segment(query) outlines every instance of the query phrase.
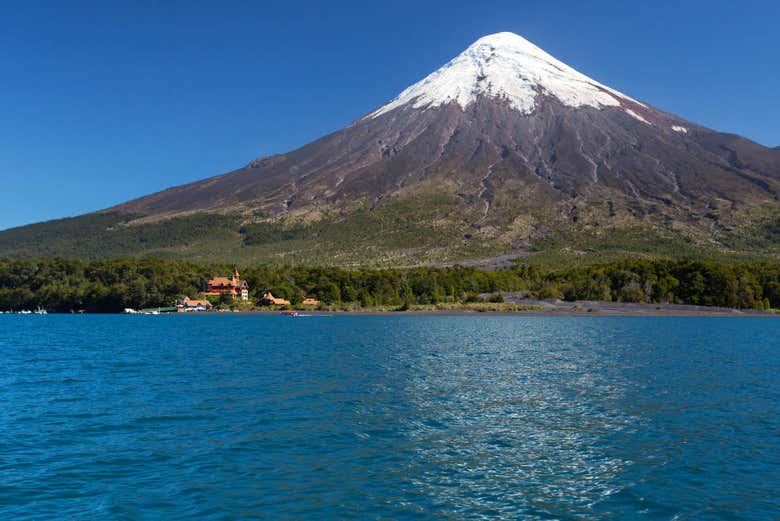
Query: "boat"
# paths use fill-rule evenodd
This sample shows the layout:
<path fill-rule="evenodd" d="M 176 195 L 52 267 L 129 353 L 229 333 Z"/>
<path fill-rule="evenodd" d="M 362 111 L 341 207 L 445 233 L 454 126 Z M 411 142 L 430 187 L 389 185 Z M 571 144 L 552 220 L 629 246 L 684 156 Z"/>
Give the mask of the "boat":
<path fill-rule="evenodd" d="M 284 310 L 280 312 L 281 315 L 286 316 L 290 316 L 295 317 L 299 316 L 299 313 L 297 311 L 293 310 Z"/>
<path fill-rule="evenodd" d="M 138 313 L 146 315 L 157 315 L 170 313 L 174 313 L 178 311 L 178 308 L 174 306 L 166 307 L 145 308 L 137 311 Z"/>

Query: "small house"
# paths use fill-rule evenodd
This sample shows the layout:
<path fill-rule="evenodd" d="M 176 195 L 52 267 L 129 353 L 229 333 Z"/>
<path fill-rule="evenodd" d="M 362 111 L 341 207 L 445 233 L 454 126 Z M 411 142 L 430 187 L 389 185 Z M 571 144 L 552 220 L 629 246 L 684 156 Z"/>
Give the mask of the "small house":
<path fill-rule="evenodd" d="M 272 293 L 268 290 L 263 296 L 260 301 L 261 304 L 267 306 L 274 305 L 285 306 L 290 305 L 290 301 L 285 299 L 274 297 Z"/>
<path fill-rule="evenodd" d="M 208 310 L 212 308 L 212 304 L 208 300 L 190 299 L 189 297 L 185 297 L 177 306 L 177 310 L 180 312 L 195 311 L 204 311 Z"/>
<path fill-rule="evenodd" d="M 302 301 L 302 305 L 307 306 L 317 306 L 321 303 L 320 302 L 319 300 L 313 298 L 307 297 Z"/>

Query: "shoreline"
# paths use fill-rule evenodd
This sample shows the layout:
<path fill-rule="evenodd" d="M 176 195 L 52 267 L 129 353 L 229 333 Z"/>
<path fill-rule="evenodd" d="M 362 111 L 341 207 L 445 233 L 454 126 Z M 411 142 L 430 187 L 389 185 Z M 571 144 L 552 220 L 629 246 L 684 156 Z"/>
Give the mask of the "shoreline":
<path fill-rule="evenodd" d="M 780 318 L 780 314 L 762 311 L 748 312 L 741 311 L 689 312 L 670 312 L 666 313 L 658 312 L 596 312 L 554 311 L 535 310 L 531 311 L 475 311 L 454 309 L 450 310 L 391 311 L 300 311 L 298 317 L 313 316 L 450 316 L 454 317 L 463 316 L 503 316 L 526 317 L 555 317 L 612 318 L 639 318 L 643 317 L 654 318 L 697 318 Z M 278 316 L 281 312 L 257 311 L 224 312 L 212 312 L 190 313 L 199 315 L 272 316 Z"/>
<path fill-rule="evenodd" d="M 567 302 L 554 299 L 543 300 L 527 299 L 518 299 L 513 301 L 506 301 L 507 305 L 533 306 L 539 309 L 510 310 L 490 309 L 463 309 L 459 308 L 445 309 L 377 310 L 296 310 L 300 315 L 323 316 L 491 316 L 566 317 L 743 317 L 780 318 L 780 314 L 770 310 L 739 309 L 680 304 L 647 304 L 594 301 L 577 301 Z M 214 311 L 179 313 L 201 315 L 261 315 L 280 315 L 280 310 Z"/>
<path fill-rule="evenodd" d="M 297 309 L 298 316 L 489 316 L 542 317 L 663 317 L 766 318 L 780 318 L 780 314 L 774 310 L 740 309 L 679 304 L 647 304 L 598 301 L 563 301 L 555 299 L 540 300 L 511 298 L 502 304 L 486 304 L 483 310 L 478 307 L 459 307 L 435 309 L 417 309 L 403 310 L 381 309 L 324 310 L 312 309 Z M 282 309 L 231 310 L 192 311 L 188 312 L 163 312 L 159 315 L 192 316 L 277 316 L 282 315 Z M 53 313 L 48 314 L 66 315 L 71 314 L 115 314 L 122 315 L 130 313 Z M 37 314 L 35 313 L 13 313 L 5 312 L 0 314 L 16 315 Z M 523 307 L 528 309 L 511 309 L 512 306 Z M 508 309 L 500 309 L 501 305 L 506 305 Z"/>

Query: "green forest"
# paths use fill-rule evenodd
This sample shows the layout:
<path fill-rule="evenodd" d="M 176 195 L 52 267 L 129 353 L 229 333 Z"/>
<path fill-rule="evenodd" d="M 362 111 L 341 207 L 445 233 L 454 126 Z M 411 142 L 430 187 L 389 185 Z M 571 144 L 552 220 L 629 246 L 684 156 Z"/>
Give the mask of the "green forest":
<path fill-rule="evenodd" d="M 609 263 L 553 270 L 521 264 L 497 271 L 487 271 L 466 267 L 369 270 L 320 267 L 239 266 L 242 277 L 249 282 L 251 300 L 255 301 L 267 291 L 291 301 L 294 308 L 306 297 L 314 297 L 329 309 L 405 309 L 421 305 L 450 305 L 487 300 L 501 302 L 500 292 L 524 292 L 528 297 L 650 303 L 674 303 L 752 309 L 780 308 L 780 263 L 720 263 L 712 261 L 675 260 L 624 260 Z M 87 261 L 58 259 L 38 260 L 0 260 L 0 311 L 45 309 L 51 312 L 119 312 L 126 308 L 146 308 L 171 305 L 184 296 L 197 297 L 206 287 L 207 281 L 213 276 L 231 274 L 233 266 L 226 265 L 207 265 L 155 259 Z"/>

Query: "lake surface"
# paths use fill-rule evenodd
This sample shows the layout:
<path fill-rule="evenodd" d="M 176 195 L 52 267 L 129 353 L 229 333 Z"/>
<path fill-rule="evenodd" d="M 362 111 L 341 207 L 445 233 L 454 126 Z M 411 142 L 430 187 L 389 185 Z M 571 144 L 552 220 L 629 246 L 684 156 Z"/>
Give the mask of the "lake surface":
<path fill-rule="evenodd" d="M 780 321 L 769 318 L 568 318 L 473 316 L 349 316 L 288 318 L 277 316 L 0 316 L 0 519 L 538 519 L 780 519 Z"/>

